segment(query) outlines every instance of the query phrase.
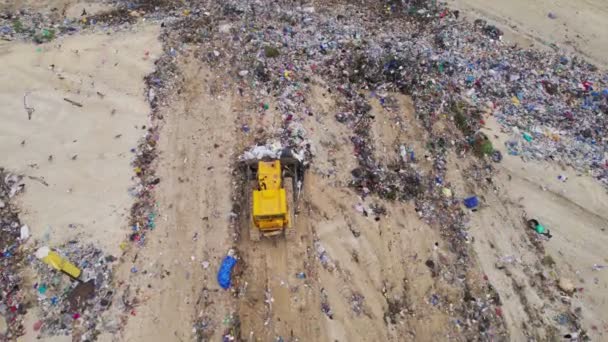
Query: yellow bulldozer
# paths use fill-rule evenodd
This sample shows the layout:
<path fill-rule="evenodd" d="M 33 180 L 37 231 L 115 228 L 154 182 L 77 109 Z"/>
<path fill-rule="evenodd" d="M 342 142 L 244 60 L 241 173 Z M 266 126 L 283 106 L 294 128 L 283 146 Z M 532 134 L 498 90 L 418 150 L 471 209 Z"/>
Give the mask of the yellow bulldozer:
<path fill-rule="evenodd" d="M 284 234 L 287 240 L 295 239 L 295 206 L 298 196 L 294 189 L 299 190 L 303 173 L 299 160 L 290 156 L 290 153 L 283 153 L 281 157 L 275 159 L 251 160 L 246 162 L 246 171 L 247 183 L 246 195 L 248 202 L 246 209 L 248 213 L 249 236 L 252 241 L 259 241 L 261 237 L 270 237 Z"/>

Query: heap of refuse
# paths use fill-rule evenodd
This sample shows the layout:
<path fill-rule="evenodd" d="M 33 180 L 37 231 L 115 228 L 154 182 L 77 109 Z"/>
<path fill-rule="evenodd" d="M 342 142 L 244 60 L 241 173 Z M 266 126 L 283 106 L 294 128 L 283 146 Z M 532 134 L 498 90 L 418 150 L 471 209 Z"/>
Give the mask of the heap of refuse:
<path fill-rule="evenodd" d="M 133 178 L 135 184 L 129 189 L 129 193 L 135 200 L 131 208 L 129 223 L 131 230 L 128 237 L 131 242 L 139 246 L 144 246 L 146 239 L 146 233 L 156 228 L 157 207 L 154 192 L 161 179 L 156 175 L 155 162 L 158 155 L 157 144 L 160 138 L 160 124 L 163 120 L 160 110 L 162 106 L 166 105 L 168 96 L 177 88 L 178 78 L 177 70 L 174 63 L 175 56 L 166 52 L 155 62 L 156 70 L 145 78 L 147 99 L 152 110 L 149 116 L 149 125 L 145 134 L 140 140 L 137 147 L 132 149 L 133 157 L 131 165 L 135 174 Z"/>
<path fill-rule="evenodd" d="M 307 102 L 310 81 L 317 78 L 329 83 L 329 92 L 345 95 L 347 108 L 336 116 L 339 121 L 360 124 L 361 120 L 372 120 L 365 105 L 358 104 L 361 89 L 379 93 L 402 92 L 412 96 L 417 116 L 428 130 L 438 121 L 446 117 L 461 131 L 450 132 L 440 143 L 446 145 L 451 142 L 473 149 L 474 136 L 484 124 L 483 115 L 492 114 L 500 124 L 517 138 L 510 141 L 509 151 L 526 159 L 543 159 L 563 162 L 608 184 L 607 134 L 608 88 L 606 77 L 594 67 L 577 57 L 569 57 L 561 53 L 522 49 L 502 42 L 500 30 L 480 20 L 470 23 L 459 19 L 459 12 L 428 2 L 417 2 L 407 5 L 391 2 L 390 10 L 373 15 L 379 9 L 360 10 L 347 6 L 343 9 L 350 16 L 316 13 L 314 7 L 286 8 L 264 4 L 246 4 L 230 1 L 221 4 L 221 13 L 246 15 L 269 24 L 254 27 L 233 18 L 216 31 L 206 29 L 203 34 L 208 39 L 200 40 L 210 64 L 227 67 L 233 66 L 235 77 L 253 88 L 256 102 L 263 103 L 268 96 L 278 99 L 276 107 L 282 115 L 281 143 L 285 146 L 306 148 L 308 132 L 300 128 L 305 117 L 315 115 Z M 176 28 L 175 34 L 190 36 L 202 33 L 192 32 L 184 25 Z M 358 150 L 369 142 L 357 138 L 354 142 Z M 265 106 L 260 106 L 258 115 L 264 115 Z M 365 133 L 365 125 L 359 125 L 358 131 Z M 370 175 L 379 174 L 375 165 Z M 382 103 L 387 98 L 379 95 Z M 393 192 L 384 188 L 380 192 Z"/>
<path fill-rule="evenodd" d="M 499 34 L 488 34 L 487 26 L 482 20 L 471 24 L 457 19 L 457 13 L 438 6 L 426 12 L 424 27 L 403 25 L 394 27 L 388 32 L 378 28 L 367 30 L 376 33 L 373 37 L 361 32 L 355 33 L 362 36 L 360 40 L 349 43 L 358 45 L 356 54 L 344 49 L 345 44 L 337 44 L 338 57 L 326 64 L 323 72 L 341 80 L 336 84 L 353 85 L 358 89 L 381 89 L 405 92 L 413 97 L 417 116 L 429 129 L 445 116 L 453 120 L 466 138 L 471 138 L 483 124 L 482 113 L 490 113 L 514 137 L 507 142 L 509 154 L 520 155 L 526 159 L 542 159 L 561 162 L 593 176 L 608 186 L 608 161 L 606 154 L 607 147 L 608 81 L 604 73 L 577 57 L 568 57 L 560 53 L 521 49 L 502 42 Z M 463 104 L 468 108 L 463 113 L 454 109 Z M 414 34 L 417 39 L 409 39 Z"/>
<path fill-rule="evenodd" d="M 274 99 L 282 120 L 276 132 L 277 142 L 251 147 L 240 159 L 276 158 L 282 149 L 291 149 L 303 161 L 311 160 L 310 140 L 315 135 L 304 128 L 303 121 L 316 115 L 307 101 L 311 83 L 320 82 L 338 100 L 339 112 L 334 117 L 351 130 L 351 141 L 359 166 L 352 171 L 352 186 L 363 196 L 374 194 L 386 199 L 413 200 L 421 218 L 440 231 L 457 260 L 450 264 L 434 264 L 434 272 L 448 282 L 462 285 L 466 301 L 454 304 L 458 326 L 468 338 L 491 340 L 504 333 L 504 322 L 495 313 L 500 301 L 479 290 L 472 291 L 461 281 L 467 278 L 472 258 L 469 254 L 466 215 L 462 209 L 462 202 L 444 182 L 447 152 L 453 148 L 466 152 L 474 149 L 486 116 L 491 114 L 511 136 L 507 143 L 508 153 L 527 159 L 543 159 L 563 162 L 591 175 L 608 185 L 607 135 L 608 87 L 606 76 L 581 59 L 558 53 L 522 49 L 503 43 L 499 29 L 480 20 L 470 23 L 459 19 L 459 14 L 431 1 L 389 1 L 336 7 L 318 11 L 312 6 L 301 7 L 273 2 L 225 1 L 208 3 L 204 9 L 195 4 L 187 16 L 167 18 L 163 35 L 166 52 L 157 63 L 157 71 L 148 77 L 146 93 L 152 109 L 151 126 L 134 152 L 135 185 L 130 192 L 137 199 L 131 210 L 131 241 L 143 245 L 146 232 L 155 228 L 156 211 L 153 190 L 160 181 L 153 168 L 157 153 L 159 110 L 178 75 L 172 60 L 180 44 L 199 43 L 195 55 L 213 67 L 230 72 L 240 87 L 253 91 L 253 101 L 260 104 L 256 115 L 262 117 L 269 108 L 267 98 Z M 400 92 L 412 96 L 417 117 L 428 133 L 427 150 L 432 170 L 422 171 L 403 146 L 394 146 L 394 164 L 386 165 L 374 159 L 369 99 L 376 96 L 382 105 L 389 106 L 391 92 Z M 84 296 L 87 306 L 76 311 L 69 304 L 68 294 L 76 291 L 75 283 L 63 277 L 53 289 L 45 289 L 56 295 L 41 299 L 47 318 L 38 326 L 42 333 L 56 331 L 67 333 L 74 322 L 83 317 L 93 332 L 98 322 L 92 313 L 104 306 L 108 293 L 92 274 L 102 273 L 105 280 L 107 263 L 101 253 L 81 254 L 95 249 L 67 245 L 62 250 L 70 260 L 88 260 L 94 266 L 91 273 L 83 266 L 85 280 L 95 279 L 93 296 Z M 3 258 L 18 246 L 19 223 L 6 228 L 12 238 L 3 245 Z M 39 284 L 54 284 L 56 273 L 41 263 Z M 139 8 L 121 7 L 115 18 L 129 22 Z M 317 245 L 318 258 L 325 268 L 333 265 L 323 246 Z M 330 319 L 333 314 L 323 291 L 322 309 Z M 434 124 L 441 120 L 450 128 L 440 132 L 433 130 Z M 73 316 L 55 315 L 69 311 Z M 7 298 L 3 280 L 3 300 Z M 479 172 L 491 172 L 491 166 Z M 171 41 L 181 43 L 171 48 Z M 357 303 L 364 299 L 356 295 Z"/>
<path fill-rule="evenodd" d="M 31 261 L 36 272 L 33 288 L 37 299 L 41 320 L 34 324 L 34 329 L 40 337 L 61 335 L 70 336 L 79 336 L 84 340 L 91 340 L 102 331 L 115 331 L 118 327 L 116 322 L 104 321 L 102 313 L 110 307 L 115 291 L 112 285 L 112 268 L 117 259 L 113 256 L 107 255 L 93 245 L 81 245 L 75 241 L 54 249 L 60 256 L 74 264 L 81 272 L 77 280 L 64 273 L 58 271 L 33 256 Z"/>
<path fill-rule="evenodd" d="M 353 172 L 353 186 L 363 195 L 375 194 L 388 199 L 415 200 L 421 217 L 440 229 L 457 257 L 455 265 L 441 265 L 438 273 L 450 283 L 465 278 L 472 259 L 469 252 L 461 202 L 457 198 L 445 196 L 441 184 L 446 169 L 445 154 L 450 147 L 468 144 L 466 135 L 459 133 L 433 133 L 430 128 L 446 112 L 461 101 L 467 109 L 474 108 L 458 90 L 458 75 L 452 71 L 462 67 L 456 64 L 438 67 L 433 55 L 436 41 L 431 27 L 463 27 L 467 24 L 456 21 L 449 11 L 441 17 L 431 7 L 425 14 L 405 18 L 375 17 L 366 11 L 347 6 L 340 10 L 350 16 L 327 12 L 317 13 L 313 7 L 283 7 L 279 4 L 246 4 L 236 1 L 225 1 L 218 10 L 231 19 L 217 31 L 209 30 L 190 31 L 186 26 L 178 26 L 174 34 L 187 36 L 204 35 L 200 43 L 209 54 L 202 56 L 213 66 L 233 67 L 235 78 L 250 86 L 254 93 L 254 101 L 262 104 L 267 97 L 275 98 L 284 124 L 279 132 L 281 146 L 305 147 L 307 137 L 293 127 L 316 115 L 307 102 L 310 91 L 309 84 L 315 78 L 320 79 L 337 99 L 341 115 L 335 115 L 337 120 L 352 129 L 351 139 L 359 166 Z M 395 161 L 393 165 L 384 165 L 374 159 L 371 125 L 374 119 L 370 114 L 369 98 L 363 93 L 367 90 L 376 93 L 381 103 L 389 104 L 390 91 L 405 92 L 413 97 L 418 117 L 429 131 L 429 156 L 434 170 L 423 172 L 417 165 L 415 157 L 401 151 L 400 146 L 395 146 Z M 458 316 L 471 318 L 460 325 L 469 337 L 483 335 L 488 339 L 504 335 L 504 324 L 492 309 L 498 304 L 484 296 L 484 288 L 476 289 L 477 302 L 454 306 Z M 276 153 L 272 146 L 257 146 L 245 154 L 245 159 L 255 159 Z M 470 34 L 487 44 L 499 31 L 489 28 L 475 30 L 472 26 Z M 472 135 L 481 125 L 470 112 L 464 111 L 464 121 Z M 264 115 L 265 106 L 260 106 L 260 116 Z M 460 52 L 451 58 L 464 58 Z M 464 43 L 471 44 L 476 42 L 464 39 Z M 386 30 L 388 20 L 392 30 Z M 448 50 L 441 55 L 447 59 Z M 325 260 L 322 252 L 319 259 Z"/>
<path fill-rule="evenodd" d="M 279 141 L 275 141 L 270 143 L 266 145 L 259 145 L 253 146 L 249 149 L 244 152 L 239 158 L 241 160 L 259 160 L 267 158 L 274 159 L 280 158 L 283 148 Z"/>
<path fill-rule="evenodd" d="M 128 27 L 138 21 L 142 16 L 157 17 L 161 9 L 167 12 L 174 11 L 178 7 L 170 1 L 131 0 L 123 4 L 115 1 L 108 10 L 96 13 L 88 13 L 84 8 L 78 17 L 66 17 L 65 11 L 51 10 L 47 12 L 33 10 L 26 7 L 14 12 L 6 5 L 0 16 L 0 38 L 5 41 L 20 40 L 32 41 L 38 44 L 50 42 L 61 36 L 72 35 L 83 31 L 92 30 L 109 31 Z"/>
<path fill-rule="evenodd" d="M 276 159 L 280 159 L 282 157 L 287 155 L 296 159 L 301 162 L 305 164 L 308 162 L 305 158 L 306 158 L 306 149 L 294 150 L 284 148 L 280 142 L 275 141 L 269 143 L 265 145 L 256 145 L 251 147 L 242 154 L 238 159 L 242 161 L 249 160 Z"/>
<path fill-rule="evenodd" d="M 29 229 L 19 221 L 19 210 L 11 203 L 18 194 L 24 190 L 25 184 L 21 182 L 22 177 L 8 172 L 0 167 L 0 340 L 11 340 L 23 334 L 23 317 L 28 307 L 22 285 L 19 270 L 24 264 L 22 245 L 29 236 Z"/>

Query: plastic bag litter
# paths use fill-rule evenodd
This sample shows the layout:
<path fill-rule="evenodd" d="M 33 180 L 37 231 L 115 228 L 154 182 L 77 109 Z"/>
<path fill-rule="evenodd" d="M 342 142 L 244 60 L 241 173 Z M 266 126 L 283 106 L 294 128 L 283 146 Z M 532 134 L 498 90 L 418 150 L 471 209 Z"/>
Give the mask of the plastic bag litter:
<path fill-rule="evenodd" d="M 463 202 L 464 202 L 465 206 L 470 209 L 473 209 L 479 206 L 479 200 L 477 196 L 470 196 L 472 197 L 465 198 Z"/>
<path fill-rule="evenodd" d="M 253 147 L 247 151 L 246 150 L 239 159 L 242 160 L 260 160 L 265 158 L 276 159 L 281 158 L 284 148 L 280 142 L 274 142 L 267 145 L 258 145 Z M 295 150 L 291 149 L 291 155 L 295 158 L 301 162 L 303 162 L 305 158 L 305 149 Z"/>
<path fill-rule="evenodd" d="M 231 285 L 231 276 L 233 267 L 235 266 L 237 261 L 234 257 L 230 256 L 226 256 L 223 260 L 218 273 L 217 279 L 220 286 L 224 289 L 228 289 Z"/>
<path fill-rule="evenodd" d="M 27 225 L 23 225 L 20 229 L 20 239 L 23 241 L 28 239 L 30 235 L 30 231 L 28 226 Z"/>
<path fill-rule="evenodd" d="M 268 145 L 262 146 L 255 146 L 250 149 L 243 154 L 240 159 L 242 160 L 261 159 L 268 157 L 269 158 L 279 158 L 281 154 L 282 149 L 283 149 L 281 144 L 277 142 Z"/>

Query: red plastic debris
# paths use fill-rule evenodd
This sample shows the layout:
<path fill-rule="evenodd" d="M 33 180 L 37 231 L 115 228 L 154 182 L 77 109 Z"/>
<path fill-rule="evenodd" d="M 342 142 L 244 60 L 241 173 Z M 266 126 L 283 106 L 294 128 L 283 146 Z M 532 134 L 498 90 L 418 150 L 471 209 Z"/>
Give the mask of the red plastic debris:
<path fill-rule="evenodd" d="M 33 325 L 33 329 L 36 331 L 40 330 L 43 324 L 44 323 L 40 320 L 36 322 Z"/>

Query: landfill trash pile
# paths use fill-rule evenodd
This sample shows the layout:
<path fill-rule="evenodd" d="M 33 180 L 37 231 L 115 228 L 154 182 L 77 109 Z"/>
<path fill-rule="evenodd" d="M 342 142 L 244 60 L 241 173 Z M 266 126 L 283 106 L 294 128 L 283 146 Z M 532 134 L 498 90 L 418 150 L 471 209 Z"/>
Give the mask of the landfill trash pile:
<path fill-rule="evenodd" d="M 267 158 L 274 159 L 279 159 L 287 154 L 291 157 L 295 158 L 306 165 L 309 161 L 304 158 L 311 156 L 305 152 L 307 152 L 306 148 L 297 150 L 291 150 L 288 148 L 284 148 L 279 141 L 268 142 L 266 145 L 257 145 L 253 146 L 247 150 L 240 156 L 239 155 L 239 160 L 259 160 Z"/>
<path fill-rule="evenodd" d="M 11 202 L 24 189 L 24 185 L 21 181 L 22 177 L 11 173 L 0 167 L 0 339 L 12 340 L 24 333 L 23 316 L 26 312 L 28 307 L 22 285 L 22 279 L 18 270 L 24 265 L 24 258 L 22 245 L 28 237 L 22 238 L 23 226 L 18 218 L 19 211 Z"/>
<path fill-rule="evenodd" d="M 607 145 L 608 79 L 597 68 L 576 57 L 567 57 L 558 53 L 522 49 L 505 44 L 499 39 L 501 35 L 482 21 L 477 21 L 473 24 L 457 20 L 458 13 L 439 6 L 416 12 L 425 17 L 424 23 L 402 24 L 403 28 L 394 27 L 389 33 L 379 29 L 367 31 L 378 32 L 374 37 L 362 37 L 358 40 L 351 39 L 349 43 L 358 46 L 357 54 L 343 49 L 337 60 L 331 60 L 325 72 L 341 79 L 345 89 L 350 84 L 358 85 L 357 89 L 380 89 L 405 92 L 413 97 L 418 118 L 430 129 L 434 123 L 446 116 L 451 118 L 468 140 L 484 123 L 480 113 L 490 113 L 514 136 L 506 143 L 510 154 L 519 155 L 526 159 L 543 159 L 563 162 L 574 167 L 581 172 L 588 172 L 608 186 L 608 161 L 605 153 Z M 353 115 L 355 121 L 365 118 L 365 105 L 356 105 Z M 464 113 L 454 109 L 463 105 L 467 107 Z"/>
<path fill-rule="evenodd" d="M 221 4 L 215 4 L 196 15 L 169 24 L 173 38 L 188 37 L 202 46 L 201 58 L 213 67 L 228 69 L 237 83 L 254 91 L 255 102 L 262 104 L 269 97 L 276 99 L 278 109 L 283 119 L 282 128 L 274 135 L 281 137 L 280 146 L 304 150 L 310 158 L 314 158 L 308 146 L 309 135 L 300 125 L 306 118 L 315 115 L 306 101 L 310 91 L 308 83 L 314 78 L 321 78 L 337 98 L 341 113 L 335 118 L 353 130 L 352 140 L 359 167 L 353 171 L 353 186 L 364 196 L 375 194 L 387 199 L 402 200 L 414 200 L 422 218 L 440 230 L 450 244 L 450 249 L 459 257 L 454 264 L 438 265 L 438 272 L 448 283 L 461 284 L 460 279 L 465 279 L 472 260 L 467 245 L 468 241 L 461 201 L 457 198 L 446 198 L 442 191 L 446 168 L 445 154 L 454 139 L 464 146 L 467 140 L 458 135 L 431 134 L 428 159 L 432 160 L 433 172 L 424 172 L 417 164 L 417 159 L 409 153 L 405 158 L 400 158 L 400 146 L 395 147 L 395 161 L 393 165 L 382 165 L 374 160 L 369 99 L 361 92 L 367 89 L 377 94 L 408 90 L 395 85 L 401 81 L 392 68 L 416 68 L 408 77 L 423 77 L 424 68 L 418 69 L 417 58 L 429 58 L 420 52 L 424 46 L 415 46 L 416 39 L 410 39 L 412 34 L 429 33 L 418 25 L 421 19 L 403 20 L 389 32 L 384 32 L 386 18 L 379 18 L 358 8 L 348 7 L 344 10 L 352 16 L 345 16 L 329 12 L 317 13 L 314 7 L 297 7 L 235 1 L 226 1 Z M 460 317 L 458 327 L 467 336 L 483 336 L 488 339 L 504 335 L 504 321 L 491 309 L 498 304 L 485 295 L 486 287 L 480 286 L 469 292 L 476 293 L 474 299 L 454 304 L 454 316 Z M 411 93 L 418 108 L 418 116 L 428 129 L 431 125 L 424 106 L 440 104 L 442 98 L 430 99 L 436 89 L 427 87 L 427 82 L 413 83 Z M 395 48 L 410 43 L 412 61 L 394 64 L 384 71 L 384 60 L 392 53 L 406 53 Z M 269 145 L 255 147 L 245 153 L 245 158 L 258 158 L 278 150 Z M 318 242 L 315 247 L 322 266 L 331 272 L 335 267 L 322 246 Z M 224 21 L 216 26 L 212 25 L 210 15 L 222 15 Z M 360 76 L 367 72 L 376 79 L 373 83 Z M 321 310 L 331 317 L 329 305 L 326 301 Z M 390 104 L 391 98 L 378 96 L 381 103 Z M 267 106 L 260 105 L 258 115 L 263 116 Z M 433 25 L 435 19 L 431 18 L 424 22 Z M 401 25 L 410 31 L 400 32 Z"/>
<path fill-rule="evenodd" d="M 70 336 L 78 336 L 84 340 L 94 339 L 102 330 L 107 331 L 116 330 L 118 326 L 111 327 L 109 323 L 103 321 L 101 314 L 110 307 L 115 291 L 112 286 L 112 268 L 117 259 L 111 255 L 107 255 L 91 244 L 83 246 L 74 241 L 65 245 L 54 249 L 58 254 L 74 263 L 82 272 L 77 281 L 63 272 L 59 272 L 45 263 L 35 258 L 30 258 L 36 272 L 33 289 L 37 297 L 41 320 L 35 323 L 34 328 L 40 337 L 61 335 Z"/>
<path fill-rule="evenodd" d="M 160 182 L 160 178 L 155 176 L 155 171 L 152 165 L 156 157 L 156 145 L 159 138 L 157 125 L 149 128 L 146 134 L 139 144 L 137 149 L 131 150 L 135 155 L 132 165 L 134 168 L 136 184 L 129 189 L 129 193 L 136 199 L 131 207 L 130 226 L 132 231 L 129 236 L 129 240 L 141 246 L 145 243 L 146 232 L 152 230 L 156 227 L 156 219 L 157 213 L 155 200 L 153 196 L 153 191 L 156 185 Z"/>
<path fill-rule="evenodd" d="M 261 104 L 269 94 L 277 98 L 284 122 L 282 133 L 284 146 L 305 147 L 309 140 L 300 123 L 303 117 L 315 115 L 306 103 L 307 83 L 315 76 L 332 81 L 338 93 L 346 93 L 350 106 L 336 117 L 341 122 L 352 122 L 362 134 L 366 127 L 360 120 L 372 120 L 367 116 L 369 108 L 358 92 L 362 89 L 405 92 L 413 97 L 419 119 L 429 128 L 440 119 L 447 117 L 466 133 L 464 139 L 471 139 L 482 125 L 482 113 L 491 112 L 505 128 L 522 138 L 510 142 L 510 154 L 519 154 L 525 158 L 560 160 L 582 171 L 589 171 L 598 179 L 607 182 L 608 166 L 604 153 L 606 146 L 606 117 L 603 113 L 608 109 L 608 87 L 604 76 L 594 67 L 575 57 L 571 58 L 555 53 L 521 49 L 502 43 L 500 30 L 481 21 L 470 23 L 457 19 L 458 13 L 426 1 L 423 8 L 393 6 L 385 17 L 371 18 L 363 13 L 351 16 L 329 16 L 316 14 L 313 7 L 287 8 L 227 2 L 222 5 L 222 11 L 231 22 L 214 32 L 210 23 L 195 27 L 202 32 L 188 32 L 193 27 L 182 24 L 174 34 L 212 38 L 225 37 L 220 47 L 215 39 L 199 41 L 209 53 L 205 58 L 213 65 L 234 66 L 234 76 L 253 87 Z M 243 13 L 249 19 L 277 23 L 255 30 L 247 30 L 232 16 Z M 353 142 L 365 157 L 365 138 Z M 388 179 L 381 183 L 386 187 L 380 193 L 391 193 L 390 186 L 396 183 Z M 382 29 L 388 19 L 393 25 L 390 31 Z M 297 20 L 302 20 L 300 26 L 290 25 Z M 461 113 L 453 108 L 466 106 Z M 259 111 L 262 116 L 266 106 L 260 106 Z"/>
<path fill-rule="evenodd" d="M 377 16 L 363 8 L 342 8 L 344 15 L 329 12 L 316 12 L 314 7 L 283 8 L 279 5 L 248 5 L 227 1 L 222 6 L 230 21 L 224 30 L 206 32 L 210 38 L 217 34 L 225 38 L 219 46 L 214 38 L 202 43 L 211 61 L 222 59 L 234 67 L 234 78 L 246 80 L 262 101 L 269 94 L 274 96 L 285 121 L 298 122 L 306 116 L 315 116 L 306 104 L 307 82 L 316 77 L 328 83 L 330 92 L 337 96 L 341 108 L 335 119 L 353 130 L 351 138 L 359 165 L 353 172 L 353 185 L 363 197 L 373 193 L 387 199 L 414 200 L 420 217 L 432 226 L 438 228 L 457 258 L 453 263 L 438 265 L 437 274 L 449 283 L 462 285 L 467 298 L 454 306 L 459 329 L 464 329 L 464 335 L 491 339 L 505 335 L 504 322 L 499 314 L 501 302 L 497 295 L 487 295 L 492 285 L 479 279 L 467 279 L 473 258 L 468 246 L 470 241 L 462 198 L 446 196 L 444 189 L 454 193 L 444 182 L 447 168 L 446 155 L 453 147 L 458 153 L 470 151 L 481 157 L 490 156 L 496 163 L 503 159 L 479 132 L 486 114 L 494 115 L 503 127 L 518 137 L 517 143 L 509 142 L 509 153 L 528 158 L 562 161 L 583 172 L 590 171 L 599 181 L 607 182 L 605 114 L 608 95 L 593 89 L 606 89 L 605 79 L 595 68 L 579 59 L 562 56 L 557 53 L 524 50 L 502 43 L 500 29 L 480 21 L 471 24 L 458 19 L 458 13 L 428 2 L 421 8 L 394 6 L 384 16 Z M 395 164 L 383 165 L 374 159 L 371 108 L 366 91 L 370 91 L 386 108 L 391 101 L 390 92 L 401 92 L 412 96 L 417 117 L 428 131 L 427 158 L 433 165 L 432 172 L 424 172 L 417 164 L 417 160 L 395 146 Z M 433 130 L 434 123 L 444 120 L 453 130 L 438 132 Z M 480 158 L 484 173 L 491 174 L 493 168 Z M 320 251 L 320 260 L 325 267 L 328 262 Z M 247 23 L 238 21 L 237 16 L 246 17 Z"/>
<path fill-rule="evenodd" d="M 487 281 L 469 276 L 474 259 L 470 253 L 467 214 L 463 209 L 463 200 L 445 182 L 448 150 L 455 149 L 459 154 L 480 151 L 479 180 L 493 171 L 487 157 L 498 163 L 503 157 L 481 139 L 478 131 L 484 124 L 484 115 L 493 115 L 512 136 L 507 143 L 507 153 L 529 159 L 559 160 L 593 176 L 608 185 L 607 139 L 608 79 L 594 67 L 577 58 L 571 58 L 555 52 L 542 52 L 511 47 L 501 41 L 502 31 L 480 20 L 470 24 L 459 19 L 459 11 L 452 11 L 433 1 L 387 1 L 361 5 L 340 4 L 333 9 L 272 2 L 228 0 L 216 2 L 175 5 L 167 1 L 120 1 L 115 10 L 64 24 L 68 29 L 42 30 L 53 25 L 41 20 L 29 30 L 17 32 L 13 16 L 0 20 L 1 34 L 11 38 L 31 39 L 33 31 L 47 38 L 89 27 L 128 26 L 141 16 L 161 21 L 164 53 L 156 63 L 156 71 L 146 78 L 145 95 L 152 109 L 148 131 L 133 151 L 134 186 L 128 191 L 136 199 L 131 209 L 129 240 L 135 245 L 144 246 L 147 232 L 156 228 L 157 209 L 153 191 L 161 181 L 154 172 L 161 121 L 160 108 L 166 105 L 181 79 L 175 60 L 180 53 L 192 53 L 192 49 L 181 49 L 186 44 L 196 44 L 195 56 L 217 70 L 227 71 L 241 90 L 249 87 L 258 106 L 255 115 L 262 118 L 269 109 L 268 97 L 274 99 L 282 120 L 277 132 L 270 132 L 278 139 L 246 150 L 240 159 L 276 158 L 282 149 L 291 149 L 305 164 L 315 158 L 309 144 L 316 134 L 304 128 L 305 119 L 316 115 L 307 102 L 312 82 L 320 79 L 339 103 L 335 120 L 352 130 L 351 140 L 358 167 L 352 170 L 352 185 L 362 197 L 373 195 L 389 200 L 414 201 L 419 217 L 440 231 L 455 259 L 451 263 L 432 262 L 433 276 L 461 288 L 462 298 L 449 311 L 464 338 L 490 340 L 506 337 L 499 299 Z M 40 276 L 36 288 L 45 318 L 37 326 L 42 335 L 68 334 L 78 325 L 84 339 L 93 338 L 100 326 L 99 315 L 112 300 L 110 260 L 94 247 L 69 244 L 59 250 L 71 260 L 78 261 L 83 270 L 83 283 L 76 283 L 38 261 L 34 261 Z M 386 166 L 374 158 L 371 106 L 372 97 L 389 110 L 395 91 L 412 97 L 417 117 L 427 131 L 426 155 L 417 157 L 404 146 L 394 146 L 394 162 Z M 332 273 L 339 268 L 318 239 L 313 244 L 322 267 Z M 3 264 L 22 233 L 20 223 L 6 227 L 12 237 L 3 247 Z M 2 268 L 2 300 L 20 298 L 5 287 L 5 277 L 17 285 L 19 281 L 9 268 Z M 224 341 L 240 338 L 238 315 L 230 319 Z M 352 310 L 357 314 L 364 313 L 364 294 L 352 293 Z M 332 320 L 334 316 L 326 291 L 321 289 L 321 311 Z M 437 132 L 433 126 L 443 120 L 451 129 Z M 419 166 L 419 157 L 432 162 L 431 171 Z M 202 330 L 209 326 L 206 319 L 199 322 Z M 230 277 L 221 281 L 230 288 Z M 433 297 L 434 306 L 443 301 Z"/>
<path fill-rule="evenodd" d="M 259 20 L 271 13 L 271 6 L 249 4 L 245 2 L 230 1 L 198 8 L 194 4 L 189 16 L 168 24 L 170 41 L 194 42 L 201 45 L 202 51 L 207 51 L 200 57 L 213 68 L 226 68 L 240 86 L 249 86 L 253 88 L 255 102 L 260 104 L 255 115 L 264 116 L 270 105 L 266 102 L 269 97 L 277 100 L 276 108 L 281 115 L 282 120 L 276 132 L 270 132 L 279 140 L 265 142 L 266 150 L 275 151 L 278 144 L 285 150 L 289 150 L 306 165 L 311 158 L 309 134 L 302 124 L 304 117 L 313 114 L 305 102 L 308 91 L 307 78 L 302 76 L 300 72 L 308 69 L 307 62 L 303 59 L 297 61 L 293 59 L 293 51 L 287 54 L 282 53 L 282 48 L 275 43 L 284 40 L 282 31 L 275 29 L 268 29 L 264 32 L 260 31 L 242 36 L 251 12 L 251 8 L 259 6 L 261 16 L 254 19 Z M 226 21 L 217 27 L 213 24 L 211 17 L 215 15 L 222 15 Z M 261 153 L 259 146 L 257 151 L 248 151 L 241 159 L 259 158 L 255 153 Z M 247 12 L 247 17 L 238 17 Z M 296 48 L 296 45 L 290 45 L 290 49 Z M 269 156 L 274 154 L 268 151 Z"/>
<path fill-rule="evenodd" d="M 0 18 L 0 37 L 4 40 L 31 40 L 37 43 L 43 43 L 51 41 L 60 35 L 67 35 L 79 32 L 81 24 L 78 19 L 73 19 L 61 18 L 58 16 L 46 16 L 39 12 L 33 12 L 24 9 L 16 13 L 4 13 Z"/>
<path fill-rule="evenodd" d="M 152 109 L 149 115 L 149 125 L 145 134 L 140 140 L 137 147 L 130 151 L 135 155 L 131 163 L 135 174 L 133 178 L 135 183 L 128 191 L 135 200 L 131 208 L 130 221 L 131 232 L 128 240 L 141 247 L 145 244 L 146 233 L 156 227 L 157 207 L 153 192 L 161 180 L 156 175 L 154 163 L 158 154 L 157 146 L 160 136 L 160 125 L 163 119 L 160 113 L 160 108 L 167 105 L 167 97 L 177 88 L 179 80 L 178 70 L 174 62 L 176 56 L 171 53 L 165 53 L 155 62 L 156 70 L 145 78 L 146 86 L 145 95 Z"/>
<path fill-rule="evenodd" d="M 142 17 L 147 16 L 153 19 L 160 18 L 158 14 L 163 13 L 161 17 L 166 17 L 167 13 L 175 10 L 177 6 L 171 1 L 157 0 L 153 1 L 145 0 L 134 0 L 123 3 L 106 1 L 115 9 L 99 13 L 87 13 L 84 9 L 80 16 L 72 18 L 64 17 L 65 13 L 56 9 L 46 13 L 39 12 L 24 8 L 14 12 L 5 10 L 0 17 L 0 39 L 7 41 L 18 40 L 32 41 L 38 44 L 50 42 L 61 36 L 76 34 L 83 31 L 98 30 L 106 31 L 110 29 L 114 30 L 127 29 Z"/>

